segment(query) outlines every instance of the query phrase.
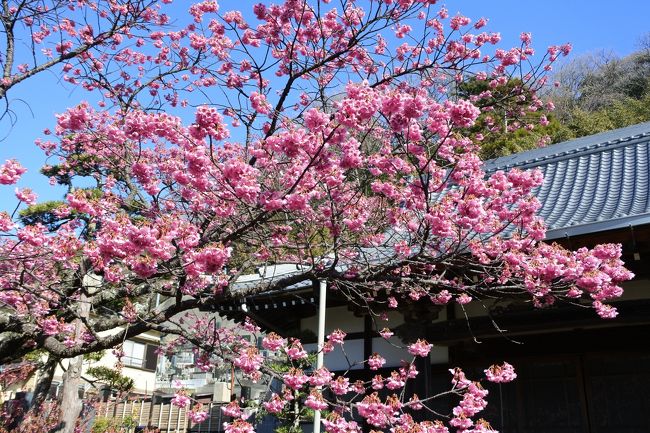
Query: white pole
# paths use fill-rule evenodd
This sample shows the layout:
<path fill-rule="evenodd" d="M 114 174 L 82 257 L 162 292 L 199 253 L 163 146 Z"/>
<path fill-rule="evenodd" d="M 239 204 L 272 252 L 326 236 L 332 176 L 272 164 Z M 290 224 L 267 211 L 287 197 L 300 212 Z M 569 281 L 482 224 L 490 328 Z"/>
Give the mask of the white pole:
<path fill-rule="evenodd" d="M 323 367 L 323 357 L 324 355 L 322 350 L 324 345 L 325 335 L 326 298 L 327 284 L 325 280 L 319 280 L 319 301 L 318 324 L 317 348 L 318 350 L 316 364 L 316 369 Z M 314 420 L 313 433 L 320 433 L 321 415 L 320 409 L 314 412 Z"/>

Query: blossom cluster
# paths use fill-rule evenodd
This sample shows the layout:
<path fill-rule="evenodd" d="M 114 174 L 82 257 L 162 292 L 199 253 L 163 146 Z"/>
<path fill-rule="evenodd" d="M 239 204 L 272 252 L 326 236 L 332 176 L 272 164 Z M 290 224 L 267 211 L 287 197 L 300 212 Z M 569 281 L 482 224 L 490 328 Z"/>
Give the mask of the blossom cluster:
<path fill-rule="evenodd" d="M 4 164 L 0 165 L 0 185 L 8 185 L 16 183 L 21 176 L 27 170 L 16 160 L 7 160 Z"/>

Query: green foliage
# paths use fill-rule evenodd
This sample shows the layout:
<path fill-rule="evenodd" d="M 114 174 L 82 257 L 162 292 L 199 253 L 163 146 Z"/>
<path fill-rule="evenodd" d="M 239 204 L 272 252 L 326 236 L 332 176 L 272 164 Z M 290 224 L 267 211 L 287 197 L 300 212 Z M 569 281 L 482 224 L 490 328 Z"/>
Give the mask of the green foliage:
<path fill-rule="evenodd" d="M 59 185 L 65 185 L 69 187 L 72 185 L 72 179 L 68 171 L 57 165 L 52 166 L 46 166 L 40 169 L 40 173 L 48 177 L 54 178 Z"/>
<path fill-rule="evenodd" d="M 551 136 L 553 142 L 590 135 L 643 122 L 650 120 L 650 51 L 646 50 L 621 58 L 605 54 L 585 56 L 575 59 L 572 63 L 565 65 L 555 77 L 560 86 L 549 94 L 558 107 L 556 114 L 562 125 L 563 133 Z"/>
<path fill-rule="evenodd" d="M 300 424 L 296 425 L 281 425 L 274 430 L 275 433 L 302 433 L 302 428 Z"/>
<path fill-rule="evenodd" d="M 541 109 L 531 112 L 528 108 L 533 100 L 533 92 L 518 79 L 513 79 L 495 88 L 491 88 L 487 81 L 471 78 L 459 84 L 458 89 L 459 96 L 465 98 L 475 98 L 474 104 L 483 110 L 474 125 L 467 132 L 473 139 L 475 143 L 480 143 L 480 154 L 483 159 L 489 159 L 539 147 L 549 141 L 561 136 L 567 136 L 562 127 L 554 117 L 547 111 Z M 542 116 L 548 117 L 548 125 L 541 125 Z M 534 129 L 526 129 L 525 125 L 532 125 Z M 514 127 L 514 131 L 508 130 Z"/>
<path fill-rule="evenodd" d="M 56 230 L 61 223 L 68 221 L 72 219 L 81 217 L 80 213 L 73 210 L 66 216 L 57 215 L 56 211 L 66 205 L 63 201 L 56 200 L 52 201 L 41 202 L 27 207 L 19 212 L 19 216 L 23 225 L 33 225 L 39 223 L 45 225 L 51 231 Z M 100 199 L 103 193 L 101 189 L 95 188 L 83 189 L 83 194 L 92 199 Z"/>
<path fill-rule="evenodd" d="M 571 112 L 571 117 L 566 126 L 575 138 L 598 133 L 604 131 L 620 128 L 650 120 L 650 92 L 640 99 L 626 98 L 615 102 L 611 105 L 594 111 L 589 111 L 582 109 L 576 109 Z"/>
<path fill-rule="evenodd" d="M 73 176 L 90 177 L 101 169 L 97 164 L 97 157 L 86 153 L 76 153 L 70 155 L 67 159 L 64 165 L 49 165 L 41 168 L 40 172 L 44 175 L 48 177 L 54 178 L 57 184 L 66 186 L 72 188 L 72 180 Z M 74 139 L 68 135 L 67 139 Z"/>
<path fill-rule="evenodd" d="M 105 354 L 106 350 L 100 350 L 102 351 L 88 353 L 83 355 L 83 359 L 86 361 L 92 362 L 96 362 L 100 361 Z"/>
<path fill-rule="evenodd" d="M 125 428 L 131 429 L 137 426 L 138 424 L 136 418 L 130 415 L 125 417 L 122 421 L 122 426 L 127 427 Z"/>
<path fill-rule="evenodd" d="M 48 352 L 44 349 L 37 349 L 25 355 L 25 360 L 32 362 L 39 363 L 41 362 L 43 358 L 47 355 Z"/>
<path fill-rule="evenodd" d="M 292 368 L 300 368 L 304 370 L 310 368 L 315 364 L 317 356 L 316 352 L 309 352 L 306 359 L 291 361 L 293 362 L 287 362 L 287 360 L 279 360 L 274 362 L 270 362 L 270 366 L 275 372 L 280 373 L 284 373 L 288 372 Z"/>
<path fill-rule="evenodd" d="M 104 383 L 114 390 L 121 392 L 127 392 L 134 388 L 134 380 L 121 374 L 118 370 L 103 366 L 97 366 L 95 367 L 91 367 L 87 369 L 87 373 L 95 378 L 99 381 Z"/>
<path fill-rule="evenodd" d="M 61 217 L 55 215 L 55 211 L 65 204 L 61 201 L 47 201 L 28 206 L 27 208 L 20 210 L 19 215 L 21 222 L 25 225 L 33 225 L 38 223 L 42 224 L 52 230 L 62 221 Z"/>
<path fill-rule="evenodd" d="M 530 103 L 532 94 L 517 78 L 492 90 L 486 81 L 470 79 L 458 85 L 458 95 L 465 98 L 475 97 L 475 104 L 484 110 L 475 123 L 467 132 L 481 147 L 480 154 L 484 160 L 536 148 L 545 144 L 556 143 L 609 130 L 620 128 L 650 120 L 650 52 L 640 51 L 622 59 L 603 54 L 578 59 L 565 67 L 555 77 L 561 85 L 548 95 L 556 104 L 557 110 L 551 113 L 542 109 L 529 113 L 524 108 Z M 543 115 L 549 120 L 546 125 L 539 124 Z M 517 126 L 515 131 L 508 132 L 509 126 Z M 532 124 L 532 129 L 523 128 Z"/>
<path fill-rule="evenodd" d="M 120 419 L 100 417 L 95 420 L 91 429 L 91 433 L 122 433 L 131 432 L 138 424 L 135 418 L 131 416 L 127 416 L 122 420 Z"/>
<path fill-rule="evenodd" d="M 110 430 L 109 429 L 114 427 L 114 424 L 113 426 L 115 420 L 107 418 L 97 418 L 94 423 L 91 429 L 91 433 L 106 433 Z"/>
<path fill-rule="evenodd" d="M 552 143 L 568 140 L 574 137 L 573 133 L 564 125 L 561 124 L 556 118 L 549 115 L 549 124 L 544 126 L 539 125 L 539 115 L 529 121 L 535 127 L 531 130 L 520 128 L 512 132 L 492 132 L 487 135 L 481 143 L 481 149 L 480 153 L 483 159 L 488 159 L 533 149 Z"/>

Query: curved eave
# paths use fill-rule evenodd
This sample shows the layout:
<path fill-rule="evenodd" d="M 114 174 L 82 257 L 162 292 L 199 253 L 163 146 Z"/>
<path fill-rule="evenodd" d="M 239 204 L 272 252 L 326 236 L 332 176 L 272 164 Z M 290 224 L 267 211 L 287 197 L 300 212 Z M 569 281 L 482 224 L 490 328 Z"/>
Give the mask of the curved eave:
<path fill-rule="evenodd" d="M 547 230 L 546 237 L 547 240 L 551 240 L 593 233 L 603 232 L 618 229 L 641 226 L 641 225 L 650 224 L 650 213 L 646 213 L 641 215 L 635 215 L 612 220 L 608 220 L 576 225 L 554 229 Z"/>

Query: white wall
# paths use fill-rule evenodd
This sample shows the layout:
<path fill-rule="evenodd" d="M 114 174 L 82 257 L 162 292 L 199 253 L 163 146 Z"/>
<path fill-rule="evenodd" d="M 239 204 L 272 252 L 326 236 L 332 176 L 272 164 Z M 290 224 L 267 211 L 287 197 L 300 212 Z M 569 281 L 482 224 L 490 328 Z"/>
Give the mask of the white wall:
<path fill-rule="evenodd" d="M 363 339 L 355 339 L 353 340 L 346 340 L 343 348 L 337 345 L 333 351 L 324 355 L 324 364 L 330 371 L 355 370 L 364 368 L 362 361 L 364 360 Z M 384 367 L 400 367 L 403 361 L 410 361 L 414 358 L 408 351 L 402 342 L 397 337 L 393 336 L 388 341 L 380 337 L 372 338 L 372 351 L 377 353 L 386 359 L 386 363 Z M 431 351 L 430 358 L 432 364 L 445 364 L 449 362 L 448 348 L 441 346 L 434 346 Z M 316 344 L 305 344 L 305 349 L 309 351 L 316 351 Z"/>
<path fill-rule="evenodd" d="M 360 362 L 364 360 L 363 341 L 364 340 L 359 339 L 355 340 L 346 340 L 342 350 L 341 346 L 337 345 L 333 351 L 324 355 L 324 366 L 331 371 L 335 371 L 363 369 L 364 365 Z M 307 351 L 316 351 L 316 344 L 306 344 L 304 346 Z"/>
<path fill-rule="evenodd" d="M 328 334 L 337 329 L 341 329 L 347 333 L 362 332 L 364 331 L 364 321 L 363 317 L 356 317 L 352 312 L 348 310 L 346 306 L 329 308 L 326 311 L 325 333 Z M 308 329 L 316 333 L 318 328 L 318 316 L 313 316 L 301 320 L 300 325 L 300 329 Z"/>
<path fill-rule="evenodd" d="M 149 394 L 154 390 L 155 382 L 155 371 L 151 371 L 127 366 L 124 366 L 121 373 L 134 380 L 134 388 L 132 392 L 142 394 L 146 393 Z M 87 368 L 99 366 L 105 366 L 111 368 L 115 368 L 117 359 L 111 350 L 106 350 L 103 357 L 98 361 L 95 362 L 85 361 L 83 365 L 83 374 L 86 375 Z M 144 333 L 138 336 L 137 341 L 155 344 L 160 344 L 160 338 L 159 333 L 153 332 Z M 64 372 L 61 366 L 57 366 L 52 380 L 61 384 Z M 69 359 L 62 362 L 66 369 L 69 362 Z M 86 382 L 82 381 L 87 388 L 90 385 Z M 102 336 L 108 335 L 111 333 L 103 333 Z"/>
<path fill-rule="evenodd" d="M 362 363 L 364 359 L 363 339 L 346 339 L 343 349 L 339 346 L 335 346 L 335 350 L 324 355 L 324 364 L 329 370 L 336 371 L 365 368 Z M 364 333 L 364 318 L 356 316 L 344 306 L 342 307 L 328 308 L 326 314 L 325 333 L 329 334 L 336 329 L 340 329 L 347 333 Z M 376 352 L 387 360 L 385 367 L 399 367 L 402 360 L 409 361 L 413 359 L 398 337 L 393 336 L 388 341 L 380 337 L 372 338 L 372 353 Z M 388 320 L 383 320 L 376 318 L 376 323 L 372 326 L 380 329 L 386 327 L 391 329 L 404 324 L 403 315 L 397 311 L 389 311 L 386 316 Z M 443 364 L 448 363 L 449 357 L 447 347 L 433 347 L 430 356 L 432 364 Z M 316 333 L 318 316 L 301 319 L 301 329 L 308 329 Z M 446 311 L 442 309 L 438 318 L 434 322 L 446 321 Z M 316 351 L 316 344 L 306 344 L 305 349 L 311 351 Z"/>

